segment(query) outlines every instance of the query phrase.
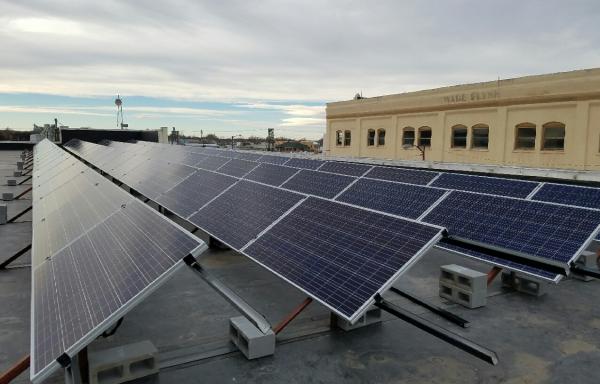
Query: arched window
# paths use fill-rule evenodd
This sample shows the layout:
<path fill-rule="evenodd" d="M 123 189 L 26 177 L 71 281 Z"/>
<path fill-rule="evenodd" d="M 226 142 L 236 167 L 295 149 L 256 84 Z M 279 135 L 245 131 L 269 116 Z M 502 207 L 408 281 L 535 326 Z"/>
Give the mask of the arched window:
<path fill-rule="evenodd" d="M 565 130 L 565 124 L 558 122 L 549 122 L 543 125 L 543 141 L 542 150 L 564 150 Z"/>
<path fill-rule="evenodd" d="M 451 144 L 452 148 L 466 148 L 467 140 L 467 127 L 463 125 L 456 125 L 452 127 L 452 140 Z"/>
<path fill-rule="evenodd" d="M 382 146 L 385 145 L 385 136 L 386 132 L 385 129 L 378 129 L 377 132 L 377 144 L 378 146 Z"/>
<path fill-rule="evenodd" d="M 375 144 L 375 130 L 373 129 L 369 129 L 367 133 L 367 146 L 374 146 Z"/>
<path fill-rule="evenodd" d="M 529 150 L 533 150 L 535 148 L 536 134 L 536 125 L 531 123 L 520 123 L 515 126 L 516 130 L 515 149 Z"/>
<path fill-rule="evenodd" d="M 419 132 L 418 145 L 427 147 L 431 146 L 432 129 L 427 126 L 423 126 L 419 128 Z"/>
<path fill-rule="evenodd" d="M 489 135 L 489 126 L 485 124 L 477 124 L 472 127 L 472 132 L 471 147 L 478 149 L 488 149 Z"/>
<path fill-rule="evenodd" d="M 414 128 L 410 127 L 405 127 L 403 130 L 402 145 L 405 146 L 412 146 L 414 145 L 415 137 L 415 132 Z"/>
<path fill-rule="evenodd" d="M 343 132 L 341 130 L 337 130 L 339 131 L 336 131 L 336 145 L 338 146 L 342 146 L 343 144 Z"/>
<path fill-rule="evenodd" d="M 346 130 L 344 133 L 344 146 L 350 146 L 351 144 L 351 132 L 350 130 Z"/>

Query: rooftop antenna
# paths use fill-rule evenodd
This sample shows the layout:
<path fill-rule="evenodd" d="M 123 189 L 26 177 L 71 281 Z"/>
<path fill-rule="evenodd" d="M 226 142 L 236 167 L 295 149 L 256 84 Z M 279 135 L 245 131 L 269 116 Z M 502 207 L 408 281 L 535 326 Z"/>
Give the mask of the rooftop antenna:
<path fill-rule="evenodd" d="M 124 119 L 123 115 L 122 100 L 118 94 L 117 97 L 114 102 L 117 107 L 117 128 L 123 129 L 128 127 L 128 124 L 124 124 L 123 119 Z"/>

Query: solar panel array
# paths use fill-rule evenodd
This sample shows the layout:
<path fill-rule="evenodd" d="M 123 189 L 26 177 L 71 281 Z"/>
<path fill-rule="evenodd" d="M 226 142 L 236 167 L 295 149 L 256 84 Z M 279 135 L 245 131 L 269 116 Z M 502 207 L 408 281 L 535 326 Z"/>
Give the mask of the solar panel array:
<path fill-rule="evenodd" d="M 358 179 L 354 177 L 291 167 L 268 163 L 260 163 L 240 159 L 245 154 L 239 153 L 233 158 L 212 157 L 226 160 L 220 167 L 206 166 L 207 160 L 198 162 L 196 171 L 178 184 L 162 186 L 164 192 L 154 200 L 231 247 L 245 254 L 330 308 L 339 315 L 352 322 L 356 321 L 373 302 L 375 295 L 384 291 L 390 280 L 398 276 L 441 237 L 442 228 L 328 201 L 316 196 L 334 197 Z M 310 219 L 320 221 L 324 230 L 280 239 L 282 243 L 272 244 L 269 239 L 280 238 L 280 231 L 287 232 L 288 225 L 298 225 L 300 231 L 303 224 L 297 221 L 308 212 L 315 217 Z M 131 151 L 139 151 L 155 159 L 171 159 L 170 154 L 182 148 L 148 144 L 144 145 L 131 145 Z M 285 255 L 290 261 L 292 256 L 297 264 L 296 273 L 286 273 L 270 247 L 283 247 L 294 251 Z M 379 239 L 367 233 L 358 236 L 359 229 L 378 231 L 387 228 L 385 234 L 392 243 L 376 245 Z M 79 142 L 65 146 L 85 159 L 87 152 L 81 149 L 95 144 Z M 316 169 L 325 163 L 299 159 L 293 165 Z M 349 258 L 363 267 L 358 271 L 350 270 L 347 265 Z M 346 302 L 338 298 L 348 290 L 353 292 Z M 318 274 L 314 269 L 326 264 L 327 269 Z M 341 216 L 335 216 L 332 208 L 346 212 Z M 120 181 L 130 185 L 126 174 Z M 318 249 L 307 243 L 310 234 L 310 240 Z M 90 153 L 98 153 L 104 150 L 100 148 Z M 243 171 L 237 171 L 243 163 Z M 264 170 L 275 172 L 273 176 Z M 328 294 L 324 289 L 333 289 Z"/>
<path fill-rule="evenodd" d="M 190 254 L 197 257 L 204 245 L 197 239 L 173 224 L 49 141 L 45 139 L 34 147 L 33 195 L 32 284 L 31 380 L 38 383 L 60 366 L 57 360 L 64 355 L 72 357 L 166 279 L 173 270 L 182 265 L 182 258 Z M 98 149 L 86 148 L 90 157 Z"/>
<path fill-rule="evenodd" d="M 503 178 L 440 172 L 335 161 L 326 161 L 274 155 L 261 155 L 254 153 L 257 166 L 254 170 L 245 175 L 246 179 L 287 189 L 303 194 L 333 199 L 368 209 L 427 222 L 427 213 L 452 195 L 460 196 L 459 191 L 470 192 L 466 195 L 494 195 L 511 196 L 522 200 L 535 198 L 545 185 L 535 182 Z M 140 146 L 158 152 L 163 151 L 171 153 L 193 151 L 221 161 L 228 161 L 245 155 L 241 152 L 213 148 L 170 146 L 151 143 L 141 143 L 130 147 Z M 457 253 L 526 273 L 546 280 L 548 275 L 538 272 L 539 268 L 533 268 L 527 265 L 507 260 L 503 263 L 495 256 L 491 254 L 486 257 L 481 251 L 475 256 L 466 249 Z M 539 255 L 524 254 L 509 247 L 507 251 L 535 260 Z M 577 240 L 589 235 L 589 226 L 580 229 Z M 557 259 L 552 252 L 547 252 L 545 260 L 552 265 Z M 485 238 L 471 241 L 484 243 L 492 248 L 501 247 L 490 243 Z M 527 225 L 525 217 L 516 217 L 515 225 Z M 562 260 L 569 260 L 573 255 L 562 254 Z M 202 164 L 198 164 L 198 168 L 203 168 Z M 553 280 L 559 276 L 555 274 Z M 278 166 L 272 164 L 284 164 Z M 503 212 L 495 212 L 499 215 Z"/>

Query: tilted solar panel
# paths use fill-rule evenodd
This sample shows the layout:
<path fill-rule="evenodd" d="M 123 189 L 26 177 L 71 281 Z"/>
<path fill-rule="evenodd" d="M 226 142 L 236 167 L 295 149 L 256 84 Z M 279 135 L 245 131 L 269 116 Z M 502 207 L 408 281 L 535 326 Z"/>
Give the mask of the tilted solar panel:
<path fill-rule="evenodd" d="M 411 264 L 441 237 L 441 228 L 380 214 L 317 198 L 309 197 L 244 250 L 248 256 L 324 304 L 341 316 L 353 322 L 373 303 L 375 294 L 386 290 Z"/>
<path fill-rule="evenodd" d="M 340 195 L 336 200 L 409 218 L 416 219 L 422 214 L 443 195 L 447 192 L 441 189 L 369 179 L 360 179 Z"/>
<path fill-rule="evenodd" d="M 136 167 L 121 177 L 121 180 L 135 190 L 139 191 L 147 197 L 153 199 L 157 198 L 159 195 L 178 183 L 197 170 L 191 167 L 180 164 L 165 163 L 162 161 L 153 159 L 152 161 L 145 162 Z"/>
<path fill-rule="evenodd" d="M 307 170 L 302 170 L 284 184 L 281 187 L 304 193 L 327 198 L 334 198 L 337 194 L 341 192 L 357 178 L 348 176 L 331 174 L 317 171 Z"/>
<path fill-rule="evenodd" d="M 182 258 L 188 255 L 197 256 L 205 247 L 201 242 L 128 194 L 94 171 L 78 174 L 55 189 L 42 194 L 36 191 L 38 187 L 34 184 L 32 257 L 32 323 L 31 380 L 36 383 L 43 380 L 60 366 L 57 359 L 71 358 L 154 289 L 178 266 L 183 266 Z M 56 146 L 44 140 L 33 149 L 37 154 L 34 169 L 45 171 L 50 164 L 38 162 L 48 153 L 56 151 Z M 62 156 L 65 162 L 72 162 L 73 156 Z"/>
<path fill-rule="evenodd" d="M 257 161 L 264 163 L 267 163 L 281 165 L 289 160 L 290 158 L 286 156 L 285 156 L 264 155 Z"/>
<path fill-rule="evenodd" d="M 231 158 L 212 156 L 211 156 L 203 160 L 196 164 L 196 168 L 197 167 L 207 170 L 211 170 L 213 171 L 217 169 L 232 159 L 229 159 Z"/>
<path fill-rule="evenodd" d="M 447 243 L 442 239 L 435 247 L 480 261 L 498 266 L 510 270 L 519 272 L 536 278 L 540 278 L 551 282 L 556 283 L 562 279 L 563 275 L 544 269 L 534 267 L 503 258 L 498 257 L 482 252 L 454 244 Z"/>
<path fill-rule="evenodd" d="M 241 178 L 242 177 L 256 167 L 259 163 L 243 160 L 237 159 L 233 159 L 216 170 L 219 172 L 232 176 Z"/>
<path fill-rule="evenodd" d="M 533 200 L 550 202 L 589 208 L 596 209 L 600 209 L 600 188 L 577 186 L 561 184 L 548 183 L 544 183 L 538 191 L 532 197 Z"/>
<path fill-rule="evenodd" d="M 174 187 L 157 198 L 156 201 L 166 208 L 184 218 L 186 218 L 195 212 L 238 180 L 232 177 L 213 172 L 203 170 L 199 170 Z"/>
<path fill-rule="evenodd" d="M 357 177 L 361 176 L 373 167 L 369 165 L 353 163 L 328 161 L 324 165 L 319 168 L 319 171 L 328 172 Z"/>
<path fill-rule="evenodd" d="M 183 266 L 182 258 L 191 253 L 197 254 L 200 250 L 198 240 L 171 224 L 139 202 L 133 200 L 125 207 L 75 240 L 33 271 L 33 320 L 32 381 L 40 380 L 58 366 L 57 359 L 64 353 L 72 357 L 119 318 L 136 302 L 142 299 L 142 292 L 146 294 L 178 266 Z"/>
<path fill-rule="evenodd" d="M 578 256 L 600 228 L 600 212 L 578 208 L 517 199 L 456 191 L 452 191 L 445 199 L 422 219 L 426 222 L 446 227 L 449 235 L 484 244 L 547 263 L 566 268 L 568 263 Z"/>
<path fill-rule="evenodd" d="M 301 158 L 292 158 L 287 161 L 284 165 L 292 167 L 314 170 L 315 170 L 325 163 L 324 161 L 318 160 L 309 159 Z"/>
<path fill-rule="evenodd" d="M 208 233 L 235 249 L 240 249 L 303 198 L 303 196 L 295 193 L 244 180 L 240 181 L 217 198 L 189 218 L 190 221 Z"/>
<path fill-rule="evenodd" d="M 386 167 L 376 166 L 365 175 L 364 177 L 383 180 L 400 182 L 412 184 L 426 185 L 439 174 L 436 172 L 417 170 L 411 169 Z"/>
<path fill-rule="evenodd" d="M 510 197 L 525 198 L 540 184 L 536 182 L 524 181 L 512 179 L 460 174 L 448 173 L 443 173 L 430 185 L 436 187 L 459 190 L 476 192 Z"/>
<path fill-rule="evenodd" d="M 297 168 L 294 168 L 283 166 L 265 163 L 261 163 L 261 164 L 244 177 L 247 179 L 252 180 L 263 183 L 275 186 L 279 186 L 299 171 Z"/>

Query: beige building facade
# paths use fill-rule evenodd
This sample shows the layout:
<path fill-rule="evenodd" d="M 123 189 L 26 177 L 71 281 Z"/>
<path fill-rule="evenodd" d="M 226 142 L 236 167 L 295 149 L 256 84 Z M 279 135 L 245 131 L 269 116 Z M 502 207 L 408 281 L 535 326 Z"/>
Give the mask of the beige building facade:
<path fill-rule="evenodd" d="M 401 94 L 328 103 L 326 136 L 324 140 L 324 154 L 334 156 L 408 160 L 421 159 L 423 151 L 427 161 L 580 170 L 600 171 L 600 68 L 447 87 Z"/>

